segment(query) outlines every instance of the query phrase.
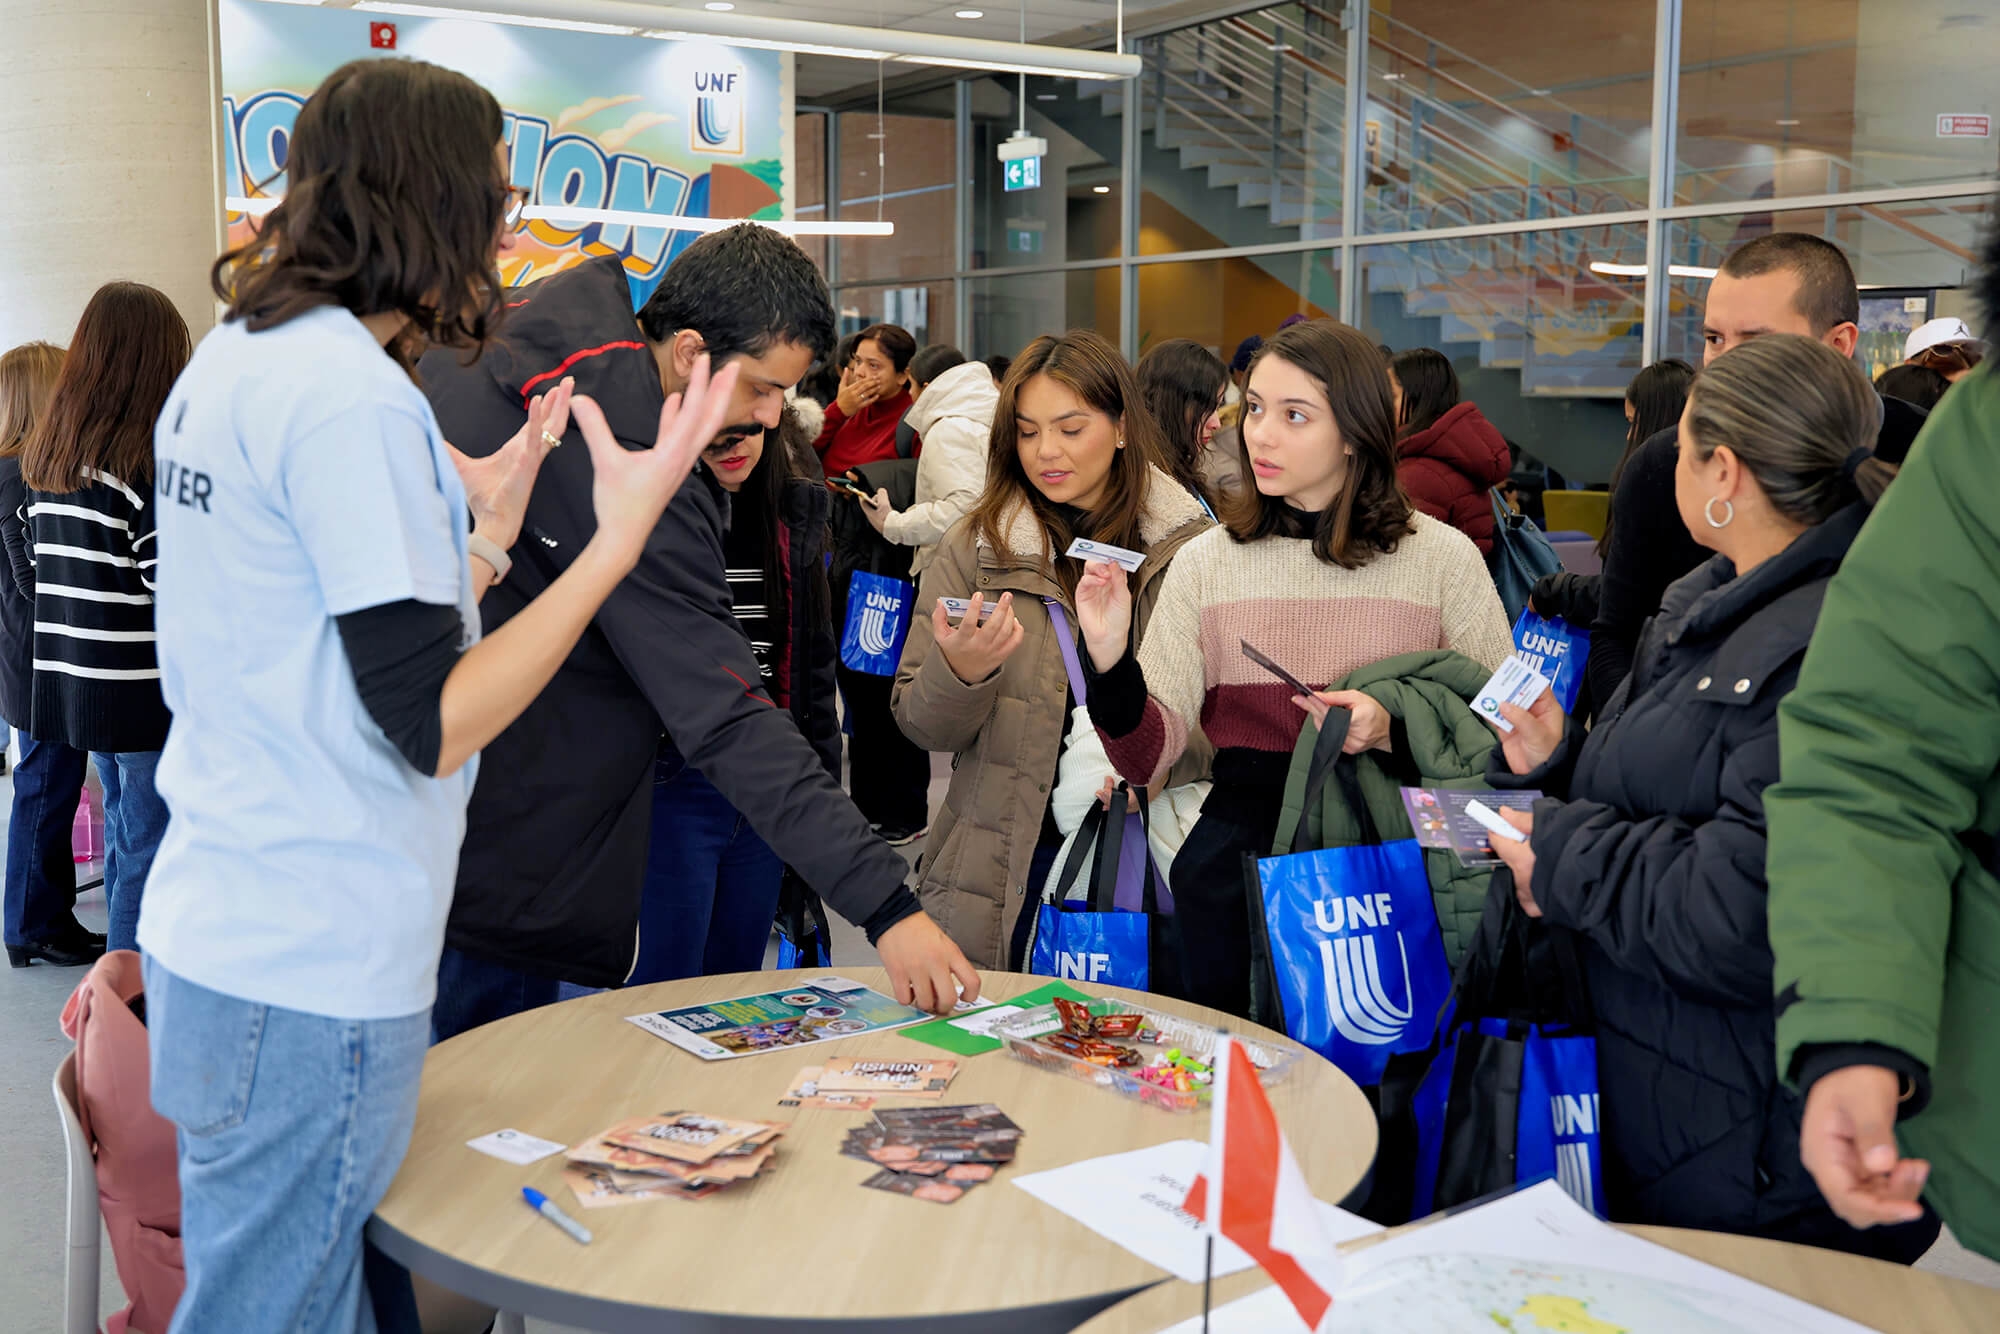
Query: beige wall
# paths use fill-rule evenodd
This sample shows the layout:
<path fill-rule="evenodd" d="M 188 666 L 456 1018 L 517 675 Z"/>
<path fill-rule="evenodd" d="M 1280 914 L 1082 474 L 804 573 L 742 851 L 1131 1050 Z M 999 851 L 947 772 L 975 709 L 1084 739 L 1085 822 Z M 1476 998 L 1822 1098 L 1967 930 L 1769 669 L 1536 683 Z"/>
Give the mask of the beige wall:
<path fill-rule="evenodd" d="M 197 339 L 215 322 L 206 274 L 220 247 L 218 82 L 211 0 L 0 0 L 0 31 L 7 35 L 9 53 L 0 84 L 0 196 L 7 200 L 7 220 L 0 228 L 0 349 L 34 338 L 66 343 L 89 293 L 108 279 L 131 279 L 160 287 L 177 303 Z"/>

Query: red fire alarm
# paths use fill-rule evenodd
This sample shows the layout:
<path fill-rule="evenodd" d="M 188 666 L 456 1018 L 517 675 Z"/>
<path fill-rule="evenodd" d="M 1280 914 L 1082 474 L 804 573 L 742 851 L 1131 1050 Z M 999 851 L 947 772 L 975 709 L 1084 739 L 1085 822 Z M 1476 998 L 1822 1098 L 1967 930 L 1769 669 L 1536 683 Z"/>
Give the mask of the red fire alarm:
<path fill-rule="evenodd" d="M 397 29 L 395 24 L 390 22 L 370 22 L 370 43 L 372 48 L 382 50 L 395 50 L 397 45 Z"/>

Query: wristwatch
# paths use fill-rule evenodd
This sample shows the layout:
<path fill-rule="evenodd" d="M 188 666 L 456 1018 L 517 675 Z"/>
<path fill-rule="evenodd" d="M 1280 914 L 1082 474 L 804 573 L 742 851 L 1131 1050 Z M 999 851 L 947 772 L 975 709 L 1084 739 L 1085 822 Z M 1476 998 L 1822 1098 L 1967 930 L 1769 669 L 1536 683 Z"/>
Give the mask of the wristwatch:
<path fill-rule="evenodd" d="M 511 557 L 494 542 L 476 532 L 469 535 L 467 544 L 469 555 L 483 560 L 493 568 L 494 574 L 491 584 L 496 585 L 503 581 L 511 569 Z"/>

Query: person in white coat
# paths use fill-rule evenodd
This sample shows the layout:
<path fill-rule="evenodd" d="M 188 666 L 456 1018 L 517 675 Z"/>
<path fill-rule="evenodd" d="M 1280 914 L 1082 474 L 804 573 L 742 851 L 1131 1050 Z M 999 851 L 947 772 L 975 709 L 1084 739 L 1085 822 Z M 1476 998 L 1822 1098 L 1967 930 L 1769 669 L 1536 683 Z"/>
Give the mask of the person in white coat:
<path fill-rule="evenodd" d="M 917 547 L 911 576 L 920 575 L 945 532 L 974 506 L 984 486 L 986 462 L 999 392 L 985 363 L 966 362 L 944 371 L 922 389 L 906 418 L 922 442 L 916 475 L 914 501 L 907 509 L 895 510 L 885 488 L 861 506 L 872 526 L 889 542 Z"/>

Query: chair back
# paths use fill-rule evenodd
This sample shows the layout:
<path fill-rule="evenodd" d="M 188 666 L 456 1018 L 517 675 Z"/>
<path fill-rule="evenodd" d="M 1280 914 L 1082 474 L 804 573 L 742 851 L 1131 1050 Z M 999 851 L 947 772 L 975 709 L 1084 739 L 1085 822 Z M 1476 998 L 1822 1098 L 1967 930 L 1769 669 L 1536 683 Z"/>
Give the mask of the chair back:
<path fill-rule="evenodd" d="M 1602 539 L 1607 527 L 1610 495 L 1603 491 L 1566 491 L 1551 490 L 1544 492 L 1543 501 L 1548 530 L 1577 530 L 1587 533 L 1593 540 Z"/>
<path fill-rule="evenodd" d="M 53 1092 L 63 1127 L 67 1160 L 67 1206 L 64 1334 L 98 1334 L 101 1257 L 101 1221 L 95 1157 L 80 1116 L 74 1051 L 63 1058 L 53 1078 Z"/>

